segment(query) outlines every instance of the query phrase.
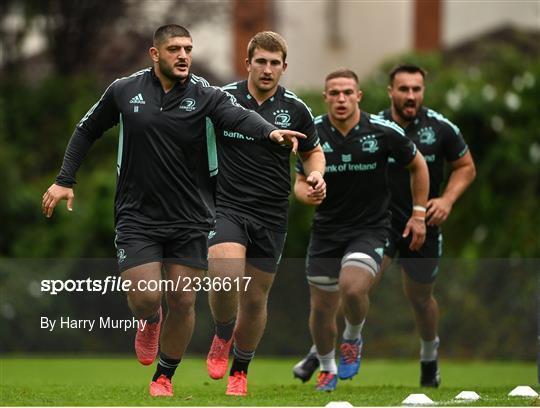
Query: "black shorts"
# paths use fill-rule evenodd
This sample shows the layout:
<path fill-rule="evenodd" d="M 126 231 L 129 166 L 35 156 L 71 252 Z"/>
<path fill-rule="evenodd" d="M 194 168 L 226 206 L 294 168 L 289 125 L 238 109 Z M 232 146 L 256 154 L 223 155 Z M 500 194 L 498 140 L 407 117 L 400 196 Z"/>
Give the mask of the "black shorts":
<path fill-rule="evenodd" d="M 247 262 L 256 268 L 264 272 L 275 273 L 280 262 L 286 237 L 286 232 L 274 231 L 249 218 L 229 212 L 223 212 L 218 210 L 216 220 L 215 229 L 209 233 L 209 246 L 229 242 L 238 243 L 246 247 L 246 256 Z"/>
<path fill-rule="evenodd" d="M 428 229 L 425 242 L 421 248 L 417 251 L 411 251 L 409 247 L 412 237 L 402 238 L 403 229 L 400 227 L 393 227 L 390 236 L 388 244 L 385 250 L 385 255 L 394 258 L 397 252 L 399 255 L 397 261 L 410 278 L 416 282 L 421 283 L 431 283 L 435 281 L 439 267 L 439 263 L 442 252 L 443 237 L 438 228 L 427 227 Z"/>
<path fill-rule="evenodd" d="M 117 259 L 120 272 L 139 265 L 157 261 L 184 265 L 194 268 L 206 270 L 208 266 L 208 232 L 196 229 L 172 227 L 147 228 L 127 226 L 123 226 L 116 229 L 115 245 L 117 250 Z"/>
<path fill-rule="evenodd" d="M 306 265 L 306 272 L 308 280 L 311 284 L 324 290 L 333 291 L 338 291 L 339 274 L 343 266 L 351 265 L 360 267 L 369 271 L 375 276 L 379 271 L 389 231 L 385 227 L 377 229 L 367 229 L 359 231 L 351 237 L 338 239 L 334 236 L 319 235 L 315 231 L 311 234 Z"/>

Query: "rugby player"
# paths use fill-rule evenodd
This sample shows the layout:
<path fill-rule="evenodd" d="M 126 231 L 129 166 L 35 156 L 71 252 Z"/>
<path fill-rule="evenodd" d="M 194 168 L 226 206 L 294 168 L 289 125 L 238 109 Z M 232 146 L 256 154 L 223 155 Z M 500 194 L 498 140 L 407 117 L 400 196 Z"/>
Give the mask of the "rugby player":
<path fill-rule="evenodd" d="M 408 64 L 403 64 L 394 68 L 389 75 L 388 95 L 391 101 L 390 108 L 380 113 L 384 118 L 398 123 L 405 131 L 406 136 L 413 141 L 424 156 L 429 169 L 430 189 L 426 212 L 427 227 L 425 244 L 418 250 L 412 252 L 408 245 L 410 240 L 401 236 L 413 203 L 409 189 L 409 176 L 406 170 L 394 160 L 390 159 L 389 172 L 390 187 L 392 194 L 391 208 L 392 216 L 392 226 L 389 244 L 385 249 L 385 255 L 382 270 L 386 269 L 395 256 L 401 268 L 404 292 L 411 303 L 420 339 L 420 385 L 426 387 L 439 387 L 440 377 L 438 366 L 438 349 L 440 341 L 437 333 L 439 316 L 438 305 L 433 293 L 435 279 L 438 272 L 440 258 L 442 254 L 442 235 L 440 227 L 449 216 L 455 203 L 473 181 L 476 175 L 475 165 L 470 152 L 458 127 L 436 111 L 423 106 L 426 71 L 419 66 Z M 318 365 L 314 346 L 308 355 L 293 368 L 294 376 L 307 382 Z M 445 187 L 441 194 L 445 161 L 450 167 L 450 173 Z"/>
<path fill-rule="evenodd" d="M 358 372 L 362 345 L 361 331 L 369 309 L 369 292 L 379 274 L 390 226 L 390 194 L 387 180 L 388 158 L 392 157 L 412 174 L 410 187 L 414 205 L 408 215 L 402 236 L 409 239 L 409 250 L 417 250 L 422 246 L 425 236 L 425 209 L 429 186 L 427 165 L 412 141 L 405 137 L 403 130 L 397 125 L 378 116 L 361 111 L 358 105 L 362 97 L 356 73 L 348 69 L 340 69 L 326 75 L 324 96 L 328 113 L 315 119 L 315 123 L 326 159 L 327 198 L 323 199 L 310 197 L 306 174 L 302 164 L 298 163 L 295 193 L 299 200 L 307 204 L 317 205 L 308 249 L 306 270 L 311 299 L 309 324 L 321 369 L 315 389 L 319 391 L 333 391 L 336 387 L 338 379 L 350 379 Z M 340 347 L 339 368 L 335 362 L 335 345 L 337 334 L 336 315 L 341 302 L 345 318 L 345 327 Z"/>
<path fill-rule="evenodd" d="M 228 366 L 230 349 L 232 345 L 233 360 L 229 373 L 226 395 L 247 396 L 247 378 L 248 368 L 263 334 L 267 319 L 267 299 L 278 267 L 286 237 L 290 186 L 290 149 L 252 137 L 251 132 L 237 133 L 226 127 L 219 127 L 218 132 L 218 159 L 220 171 L 217 177 L 216 209 L 217 213 L 216 225 L 209 238 L 209 277 L 234 280 L 249 276 L 249 284 L 239 290 L 230 290 L 224 285 L 222 290 L 209 292 L 209 300 L 216 330 L 207 359 L 207 368 L 210 378 L 219 379 L 225 376 Z M 222 88 L 233 95 L 241 106 L 255 111 L 278 128 L 296 130 L 308 137 L 299 141 L 298 153 L 307 174 L 306 179 L 312 194 L 324 197 L 325 191 L 324 173 L 325 163 L 309 107 L 293 93 L 278 84 L 287 67 L 287 48 L 285 40 L 276 32 L 264 31 L 255 35 L 248 44 L 246 61 L 247 79 L 227 85 Z"/>
<path fill-rule="evenodd" d="M 207 235 L 214 225 L 215 213 L 210 178 L 215 171 L 215 141 L 207 131 L 209 119 L 217 126 L 252 135 L 256 139 L 289 146 L 295 151 L 301 134 L 290 130 L 281 130 L 265 121 L 257 114 L 238 105 L 230 94 L 209 85 L 206 80 L 191 73 L 193 43 L 190 33 L 182 26 L 172 24 L 157 28 L 149 54 L 154 66 L 113 82 L 98 101 L 79 122 L 68 145 L 59 175 L 43 196 L 42 211 L 49 218 L 60 200 L 67 200 L 68 210 L 73 208 L 75 174 L 93 143 L 108 129 L 116 125 L 120 127 L 117 170 L 117 185 L 115 201 L 115 217 L 117 258 L 122 279 L 131 282 L 131 290 L 127 292 L 128 304 L 135 317 L 146 320 L 145 329 L 137 332 L 135 342 L 136 355 L 142 364 L 152 364 L 159 350 L 159 362 L 150 386 L 151 396 L 173 396 L 171 379 L 184 353 L 193 332 L 195 291 L 169 291 L 165 293 L 167 311 L 162 328 L 162 291 L 141 290 L 148 281 L 160 281 L 162 266 L 167 279 L 174 281 L 199 277 L 207 267 Z"/>

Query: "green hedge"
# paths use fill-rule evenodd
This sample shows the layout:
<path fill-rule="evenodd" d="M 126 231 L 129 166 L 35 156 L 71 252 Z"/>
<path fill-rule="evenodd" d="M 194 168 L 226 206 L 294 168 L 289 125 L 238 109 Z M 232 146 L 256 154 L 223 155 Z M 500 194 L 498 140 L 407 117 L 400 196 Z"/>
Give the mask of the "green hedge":
<path fill-rule="evenodd" d="M 540 242 L 538 228 L 540 224 L 540 116 L 538 106 L 540 91 L 540 58 L 506 47 L 483 49 L 483 63 L 452 62 L 442 55 L 405 55 L 387 62 L 361 83 L 364 94 L 361 108 L 374 113 L 388 106 L 386 71 L 398 61 L 418 62 L 429 71 L 425 104 L 443 114 L 459 126 L 470 147 L 477 166 L 477 180 L 457 204 L 444 228 L 446 264 L 442 268 L 437 290 L 442 310 L 441 335 L 447 356 L 470 356 L 532 358 L 535 348 L 535 298 Z M 117 129 L 110 130 L 94 147 L 79 172 L 74 213 L 68 213 L 63 203 L 49 221 L 40 214 L 41 195 L 53 180 L 60 166 L 64 150 L 76 122 L 99 97 L 103 88 L 91 75 L 69 78 L 51 77 L 36 85 L 14 78 L 0 80 L 0 169 L 4 194 L 0 212 L 2 231 L 0 235 L 0 253 L 3 258 L 114 258 L 113 204 L 117 142 Z M 268 333 L 261 346 L 261 352 L 301 353 L 309 341 L 305 322 L 308 307 L 307 290 L 300 259 L 289 270 L 279 275 L 271 295 Z M 417 345 L 411 315 L 401 294 L 399 274 L 395 270 L 388 273 L 373 299 L 373 309 L 366 328 L 371 353 L 390 356 L 416 353 Z M 0 319 L 0 332 L 11 334 L 2 340 L 2 350 L 48 350 L 47 342 L 38 341 L 41 332 L 25 319 L 15 319 L 9 311 L 15 310 L 15 316 L 33 316 L 43 305 L 50 313 L 65 314 L 66 300 L 50 299 L 27 301 L 27 288 L 24 283 L 15 283 L 17 271 L 8 267 L 0 269 L 1 311 L 6 319 Z M 285 258 L 302 258 L 305 253 L 313 209 L 301 205 L 292 198 Z M 126 350 L 127 337 L 95 337 L 91 343 L 83 335 L 54 340 L 58 350 Z M 211 328 L 205 296 L 201 293 L 198 306 L 201 314 L 191 350 L 204 352 Z M 298 93 L 318 115 L 325 112 L 320 89 Z M 127 312 L 124 296 L 114 296 L 96 308 Z M 71 308 L 73 314 L 85 314 L 93 299 L 80 298 Z M 81 276 L 77 266 L 59 271 L 63 277 Z M 43 277 L 43 271 L 35 270 L 30 276 L 37 280 Z M 505 258 L 499 262 L 486 262 L 483 258 Z M 535 258 L 527 262 L 519 258 Z"/>

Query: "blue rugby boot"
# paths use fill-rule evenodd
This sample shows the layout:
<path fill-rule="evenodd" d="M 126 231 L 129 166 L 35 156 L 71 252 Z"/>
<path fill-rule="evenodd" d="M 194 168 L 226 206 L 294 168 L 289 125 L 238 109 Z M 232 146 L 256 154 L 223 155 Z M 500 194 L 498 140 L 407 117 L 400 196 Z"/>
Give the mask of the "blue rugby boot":
<path fill-rule="evenodd" d="M 338 374 L 339 378 L 343 380 L 347 379 L 351 379 L 358 373 L 360 366 L 361 359 L 362 341 L 360 338 L 355 340 L 344 340 L 340 347 L 340 356 L 338 368 Z"/>

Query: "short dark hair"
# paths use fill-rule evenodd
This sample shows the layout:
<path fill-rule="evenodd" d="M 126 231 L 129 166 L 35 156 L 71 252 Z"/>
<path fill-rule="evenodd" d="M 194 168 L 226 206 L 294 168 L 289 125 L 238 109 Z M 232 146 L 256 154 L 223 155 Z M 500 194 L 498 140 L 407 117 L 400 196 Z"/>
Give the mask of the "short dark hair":
<path fill-rule="evenodd" d="M 287 46 L 285 41 L 282 36 L 277 33 L 270 31 L 264 31 L 258 33 L 252 37 L 248 44 L 247 50 L 248 54 L 248 61 L 252 60 L 255 50 L 258 48 L 268 51 L 273 52 L 282 52 L 283 62 L 287 61 L 286 60 L 287 54 Z"/>
<path fill-rule="evenodd" d="M 427 75 L 427 71 L 422 68 L 421 67 L 414 64 L 410 64 L 406 63 L 405 64 L 401 64 L 396 66 L 390 71 L 389 76 L 389 83 L 392 84 L 396 75 L 401 72 L 405 72 L 413 74 L 414 73 L 420 73 L 424 79 Z"/>
<path fill-rule="evenodd" d="M 182 26 L 174 24 L 169 24 L 159 27 L 155 32 L 153 38 L 153 46 L 159 46 L 165 41 L 172 37 L 187 37 L 192 38 L 188 30 Z"/>
<path fill-rule="evenodd" d="M 331 72 L 326 76 L 325 81 L 326 82 L 332 79 L 339 78 L 349 78 L 354 80 L 358 85 L 359 81 L 358 77 L 355 72 L 348 68 L 340 68 Z"/>

